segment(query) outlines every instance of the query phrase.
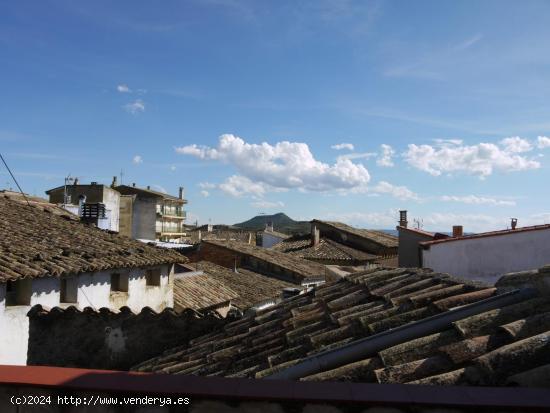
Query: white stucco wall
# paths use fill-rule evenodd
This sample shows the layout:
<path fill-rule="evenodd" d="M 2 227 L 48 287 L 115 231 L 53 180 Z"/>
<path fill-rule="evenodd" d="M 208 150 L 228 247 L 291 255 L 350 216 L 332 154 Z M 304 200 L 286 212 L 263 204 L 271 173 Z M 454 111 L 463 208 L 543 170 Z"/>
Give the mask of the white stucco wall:
<path fill-rule="evenodd" d="M 120 193 L 112 188 L 104 187 L 103 202 L 106 208 L 110 212 L 107 214 L 109 223 L 109 229 L 113 231 L 119 231 L 119 221 L 120 199 Z"/>
<path fill-rule="evenodd" d="M 30 305 L 13 306 L 5 307 L 5 301 L 6 283 L 0 283 L 0 364 L 8 364 L 25 365 L 27 358 L 28 333 L 29 323 L 26 315 L 33 305 L 40 304 L 45 307 L 49 307 L 74 305 L 81 309 L 88 307 L 98 308 L 105 307 L 113 309 L 126 305 L 136 312 L 147 306 L 156 311 L 160 311 L 166 307 L 173 307 L 173 265 L 165 265 L 160 267 L 161 271 L 160 286 L 146 286 L 145 269 L 140 268 L 112 270 L 94 273 L 86 273 L 78 276 L 77 303 L 73 304 L 60 303 L 60 279 L 56 277 L 37 278 L 32 280 L 32 293 Z M 110 283 L 111 273 L 127 274 L 129 278 L 128 293 L 112 293 Z"/>
<path fill-rule="evenodd" d="M 474 238 L 465 240 L 449 241 L 431 245 L 429 249 L 422 251 L 423 265 L 436 271 L 449 273 L 456 276 L 487 282 L 492 284 L 497 281 L 500 276 L 506 273 L 540 268 L 544 265 L 550 263 L 550 229 L 541 229 L 543 230 L 520 231 L 503 235 Z"/>

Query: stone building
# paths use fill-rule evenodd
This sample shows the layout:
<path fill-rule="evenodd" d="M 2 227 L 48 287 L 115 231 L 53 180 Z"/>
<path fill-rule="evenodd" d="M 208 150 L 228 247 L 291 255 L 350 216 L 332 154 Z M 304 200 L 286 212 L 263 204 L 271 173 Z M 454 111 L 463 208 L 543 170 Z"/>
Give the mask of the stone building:
<path fill-rule="evenodd" d="M 173 306 L 173 295 L 172 291 L 174 264 L 186 262 L 186 258 L 176 252 L 151 246 L 80 222 L 78 217 L 52 204 L 0 196 L 0 332 L 0 364 L 25 364 L 27 359 L 28 325 L 27 313 L 32 305 L 39 304 L 47 307 L 68 306 L 117 309 L 125 305 L 135 312 L 146 306 L 158 311 Z"/>
<path fill-rule="evenodd" d="M 119 228 L 120 193 L 111 187 L 95 182 L 88 184 L 80 184 L 76 178 L 73 183 L 57 187 L 46 191 L 50 203 L 57 204 L 81 217 L 85 221 L 93 223 L 100 228 L 118 232 Z"/>
<path fill-rule="evenodd" d="M 187 202 L 184 198 L 183 186 L 179 188 L 179 196 L 175 196 L 152 190 L 149 186 L 145 188 L 140 188 L 132 184 L 132 186 L 120 185 L 113 187 L 121 194 L 120 219 L 120 234 L 135 239 L 153 240 L 178 243 L 183 242 L 185 235 L 184 225 L 186 214 L 183 208 Z"/>

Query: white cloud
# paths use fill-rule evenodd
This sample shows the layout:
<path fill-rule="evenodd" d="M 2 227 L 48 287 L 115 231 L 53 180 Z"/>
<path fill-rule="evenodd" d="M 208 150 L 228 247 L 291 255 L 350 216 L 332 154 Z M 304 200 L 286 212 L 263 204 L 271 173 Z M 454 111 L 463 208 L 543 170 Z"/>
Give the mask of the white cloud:
<path fill-rule="evenodd" d="M 404 186 L 396 186 L 384 181 L 382 181 L 368 190 L 371 191 L 375 194 L 388 194 L 398 199 L 403 200 L 420 200 L 419 196 Z"/>
<path fill-rule="evenodd" d="M 135 155 L 132 160 L 133 163 L 135 164 L 139 164 L 143 163 L 143 159 L 142 156 L 138 155 Z"/>
<path fill-rule="evenodd" d="M 124 109 L 129 113 L 133 115 L 135 115 L 141 112 L 145 112 L 145 104 L 142 100 L 138 99 L 133 102 L 124 105 Z"/>
<path fill-rule="evenodd" d="M 550 147 L 550 138 L 549 138 L 545 136 L 538 136 L 537 141 L 537 146 L 539 149 L 543 149 L 549 147 Z"/>
<path fill-rule="evenodd" d="M 411 166 L 435 176 L 439 176 L 443 173 L 463 172 L 484 178 L 496 171 L 508 172 L 535 169 L 540 167 L 540 162 L 518 154 L 525 151 L 528 147 L 523 139 L 507 138 L 500 142 L 502 147 L 492 143 L 484 143 L 468 146 L 457 142 L 453 144 L 422 145 L 409 144 L 408 149 L 403 155 L 405 159 Z"/>
<path fill-rule="evenodd" d="M 171 165 L 170 168 L 171 171 L 175 171 L 177 169 L 175 165 Z"/>
<path fill-rule="evenodd" d="M 202 182 L 198 184 L 199 187 L 205 189 L 213 189 L 217 187 L 217 185 L 213 183 L 207 182 Z"/>
<path fill-rule="evenodd" d="M 248 192 L 258 194 L 263 194 L 267 186 L 277 189 L 296 189 L 304 191 L 316 191 L 321 192 L 335 190 L 342 192 L 366 187 L 370 179 L 369 173 L 363 165 L 355 164 L 348 159 L 338 159 L 336 163 L 331 165 L 316 160 L 305 143 L 283 141 L 272 145 L 265 142 L 260 144 L 251 144 L 238 137 L 231 134 L 221 135 L 217 148 L 213 148 L 205 146 L 191 145 L 175 148 L 177 153 L 194 156 L 200 159 L 221 161 L 234 167 L 240 174 L 231 177 L 219 188 L 229 193 L 239 193 Z M 242 184 L 246 178 L 246 184 L 251 184 L 255 190 L 248 189 Z"/>
<path fill-rule="evenodd" d="M 268 209 L 279 208 L 284 207 L 284 203 L 280 201 L 274 202 L 267 201 L 263 200 L 259 201 L 253 202 L 250 205 L 255 208 Z"/>
<path fill-rule="evenodd" d="M 236 197 L 240 197 L 245 195 L 249 195 L 258 197 L 262 197 L 267 191 L 266 185 L 262 183 L 253 182 L 248 178 L 244 176 L 237 175 L 233 175 L 226 179 L 223 183 L 218 185 L 219 189 L 225 193 L 232 196 Z"/>
<path fill-rule="evenodd" d="M 347 160 L 360 159 L 369 159 L 369 158 L 377 156 L 377 152 L 368 152 L 366 153 L 352 153 L 341 155 L 337 157 L 337 160 L 344 160 L 349 159 Z"/>
<path fill-rule="evenodd" d="M 394 150 L 391 146 L 386 144 L 382 144 L 381 147 L 381 154 L 379 158 L 378 160 L 377 158 L 377 165 L 385 167 L 393 167 L 394 165 L 392 158 L 395 154 Z"/>
<path fill-rule="evenodd" d="M 339 143 L 341 144 L 336 144 L 331 146 L 332 149 L 338 150 L 342 150 L 346 149 L 352 151 L 354 150 L 354 145 L 350 143 Z"/>
<path fill-rule="evenodd" d="M 443 195 L 440 199 L 447 202 L 457 202 L 469 204 L 480 205 L 506 206 L 515 206 L 516 202 L 512 200 L 503 200 L 490 197 L 481 197 L 473 195 L 461 196 L 453 196 Z"/>
<path fill-rule="evenodd" d="M 206 190 L 201 190 L 200 193 L 203 197 L 207 197 L 211 194 Z"/>
<path fill-rule="evenodd" d="M 121 84 L 117 85 L 117 91 L 121 93 L 131 93 L 131 91 L 127 85 L 125 84 Z"/>
<path fill-rule="evenodd" d="M 453 138 L 449 139 L 445 139 L 437 138 L 438 139 L 434 139 L 433 141 L 442 146 L 447 145 L 462 145 L 463 141 L 464 140 Z"/>
<path fill-rule="evenodd" d="M 509 137 L 504 139 L 499 142 L 504 148 L 505 151 L 511 153 L 522 153 L 532 151 L 533 147 L 530 142 L 524 139 L 517 136 L 515 137 Z"/>

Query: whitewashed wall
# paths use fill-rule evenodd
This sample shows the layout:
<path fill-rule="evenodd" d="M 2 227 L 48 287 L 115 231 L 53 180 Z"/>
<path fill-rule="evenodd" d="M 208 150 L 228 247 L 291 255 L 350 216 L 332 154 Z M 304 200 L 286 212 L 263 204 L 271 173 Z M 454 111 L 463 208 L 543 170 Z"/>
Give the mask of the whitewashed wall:
<path fill-rule="evenodd" d="M 160 286 L 146 286 L 145 269 L 124 269 L 82 274 L 78 276 L 78 282 L 77 303 L 73 304 L 60 303 L 60 279 L 56 277 L 37 278 L 32 280 L 32 293 L 30 305 L 13 306 L 5 307 L 5 301 L 6 283 L 0 283 L 0 364 L 6 364 L 25 365 L 27 358 L 28 331 L 29 326 L 28 319 L 26 315 L 32 306 L 38 304 L 50 308 L 57 306 L 63 306 L 74 305 L 81 309 L 88 307 L 98 308 L 105 307 L 113 309 L 126 305 L 136 312 L 147 306 L 156 311 L 160 311 L 167 307 L 173 307 L 173 265 L 160 266 L 161 272 Z M 110 279 L 111 273 L 129 274 L 128 293 L 111 293 Z"/>
<path fill-rule="evenodd" d="M 444 242 L 431 245 L 429 249 L 422 251 L 423 260 L 422 265 L 439 272 L 446 272 L 456 276 L 487 282 L 492 284 L 497 281 L 499 277 L 505 273 L 539 268 L 550 263 L 550 229 L 525 231 L 503 235 Z"/>

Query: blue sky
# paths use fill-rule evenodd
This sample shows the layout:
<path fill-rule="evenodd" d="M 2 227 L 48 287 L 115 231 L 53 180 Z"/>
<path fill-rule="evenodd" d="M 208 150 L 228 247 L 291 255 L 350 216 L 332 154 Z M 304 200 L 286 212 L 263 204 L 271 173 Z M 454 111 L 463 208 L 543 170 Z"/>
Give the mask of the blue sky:
<path fill-rule="evenodd" d="M 370 228 L 393 228 L 400 208 L 409 210 L 409 220 L 420 219 L 425 229 L 448 231 L 453 224 L 464 224 L 466 232 L 506 228 L 510 217 L 518 217 L 520 226 L 550 222 L 550 194 L 548 188 L 550 157 L 550 3 L 543 1 L 415 1 L 230 1 L 31 1 L 3 2 L 0 6 L 0 63 L 2 102 L 0 106 L 0 148 L 26 192 L 43 195 L 46 189 L 62 184 L 66 175 L 108 183 L 123 170 L 123 181 L 175 193 L 180 185 L 185 187 L 191 221 L 236 223 L 259 213 L 284 212 L 296 219 L 332 219 Z M 3 169 L 0 187 L 13 186 Z"/>

